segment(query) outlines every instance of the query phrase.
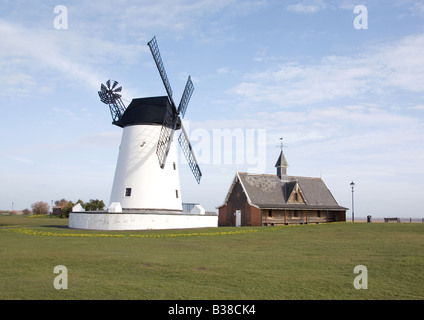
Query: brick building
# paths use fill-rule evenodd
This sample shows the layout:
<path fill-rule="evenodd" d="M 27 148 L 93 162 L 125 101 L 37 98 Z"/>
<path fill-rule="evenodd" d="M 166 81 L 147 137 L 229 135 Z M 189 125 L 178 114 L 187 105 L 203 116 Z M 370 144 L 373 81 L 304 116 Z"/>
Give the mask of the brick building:
<path fill-rule="evenodd" d="M 265 174 L 256 174 L 237 172 L 223 204 L 219 208 L 218 225 L 223 226 L 262 226 L 296 224 L 329 222 L 346 221 L 346 208 L 339 205 L 321 178 L 287 176 L 287 163 L 282 150 L 275 166 L 277 170 L 277 175 Z"/>

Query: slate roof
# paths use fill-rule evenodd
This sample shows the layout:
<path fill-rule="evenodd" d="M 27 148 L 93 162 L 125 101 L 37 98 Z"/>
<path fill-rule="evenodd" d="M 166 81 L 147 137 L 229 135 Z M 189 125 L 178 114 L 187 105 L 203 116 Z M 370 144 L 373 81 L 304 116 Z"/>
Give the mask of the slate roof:
<path fill-rule="evenodd" d="M 284 176 L 281 180 L 277 175 L 265 174 L 255 174 L 238 172 L 230 189 L 226 198 L 224 205 L 226 204 L 233 187 L 237 181 L 240 181 L 242 187 L 248 199 L 250 205 L 263 209 L 289 209 L 310 210 L 314 209 L 323 210 L 344 210 L 348 209 L 338 205 L 330 191 L 321 178 L 317 178 L 290 176 Z M 306 203 L 287 203 L 288 199 L 297 185 Z"/>

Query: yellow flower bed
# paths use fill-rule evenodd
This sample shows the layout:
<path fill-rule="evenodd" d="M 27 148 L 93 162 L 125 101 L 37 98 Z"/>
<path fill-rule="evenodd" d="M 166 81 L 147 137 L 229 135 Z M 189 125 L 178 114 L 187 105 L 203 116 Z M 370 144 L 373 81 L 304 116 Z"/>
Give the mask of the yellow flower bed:
<path fill-rule="evenodd" d="M 112 234 L 101 234 L 73 233 L 59 233 L 55 232 L 39 231 L 32 230 L 24 227 L 20 228 L 16 228 L 6 229 L 13 232 L 14 232 L 26 234 L 31 235 L 39 236 L 60 237 L 120 237 L 124 237 L 124 235 Z"/>
<path fill-rule="evenodd" d="M 183 233 L 161 234 L 131 234 L 127 235 L 123 234 L 107 234 L 85 233 L 63 233 L 43 231 L 38 231 L 34 230 L 24 227 L 19 227 L 17 228 L 6 228 L 3 230 L 8 230 L 13 232 L 36 236 L 61 237 L 80 237 L 103 238 L 122 238 L 126 237 L 135 238 L 164 238 L 200 236 L 207 236 L 230 235 L 243 234 L 248 233 L 257 232 L 257 230 L 249 230 L 214 232 L 209 233 L 205 232 L 201 233 L 197 232 L 191 233 Z"/>
<path fill-rule="evenodd" d="M 27 225 L 3 225 L 5 226 L 1 226 L 0 228 L 4 229 L 9 228 L 26 227 L 27 227 Z"/>
<path fill-rule="evenodd" d="M 236 231 L 220 232 L 200 233 L 184 233 L 178 234 L 180 233 L 174 234 L 153 235 L 147 234 L 135 234 L 137 235 L 132 234 L 128 235 L 130 237 L 147 238 L 174 237 L 179 237 L 200 236 L 206 236 L 227 235 L 231 235 L 248 233 L 257 232 L 257 230 L 243 230 L 241 231 Z"/>

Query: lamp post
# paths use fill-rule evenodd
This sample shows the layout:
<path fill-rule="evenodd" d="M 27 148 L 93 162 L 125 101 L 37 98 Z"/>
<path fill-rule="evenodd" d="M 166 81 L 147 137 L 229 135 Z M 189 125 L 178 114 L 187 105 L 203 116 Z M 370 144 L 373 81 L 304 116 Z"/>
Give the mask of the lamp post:
<path fill-rule="evenodd" d="M 355 183 L 352 181 L 350 184 L 350 185 L 352 189 L 352 222 L 354 222 L 354 189 Z"/>

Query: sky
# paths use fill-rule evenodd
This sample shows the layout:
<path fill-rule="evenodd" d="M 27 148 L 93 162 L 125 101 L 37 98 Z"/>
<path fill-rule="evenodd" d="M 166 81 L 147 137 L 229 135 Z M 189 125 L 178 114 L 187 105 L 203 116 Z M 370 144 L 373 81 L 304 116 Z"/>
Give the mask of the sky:
<path fill-rule="evenodd" d="M 290 176 L 322 177 L 339 204 L 352 209 L 352 193 L 350 183 L 354 181 L 354 211 L 356 217 L 424 217 L 421 201 L 424 187 L 424 0 L 373 1 L 293 0 L 288 1 L 266 0 L 239 1 L 235 0 L 69 1 L 40 1 L 0 0 L 0 102 L 2 114 L 0 160 L 0 210 L 31 208 L 32 203 L 40 201 L 101 199 L 109 203 L 122 129 L 113 125 L 108 106 L 100 102 L 97 92 L 101 84 L 110 79 L 117 80 L 123 88 L 123 101 L 127 106 L 133 98 L 167 95 L 147 44 L 155 35 L 176 102 L 180 100 L 188 75 L 192 77 L 195 88 L 184 121 L 203 175 L 201 183 L 197 184 L 181 152 L 179 152 L 182 201 L 199 203 L 212 212 L 222 204 L 237 171 L 274 174 L 282 140 Z"/>

